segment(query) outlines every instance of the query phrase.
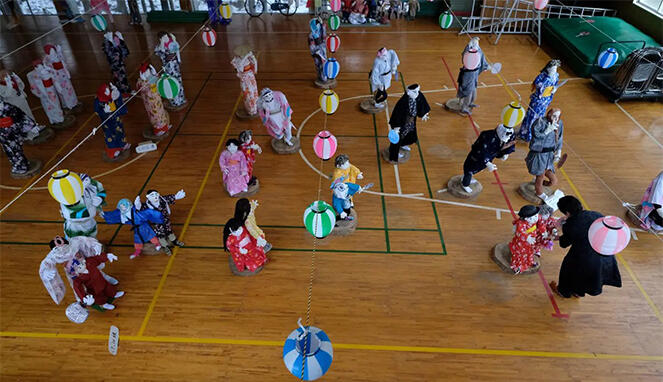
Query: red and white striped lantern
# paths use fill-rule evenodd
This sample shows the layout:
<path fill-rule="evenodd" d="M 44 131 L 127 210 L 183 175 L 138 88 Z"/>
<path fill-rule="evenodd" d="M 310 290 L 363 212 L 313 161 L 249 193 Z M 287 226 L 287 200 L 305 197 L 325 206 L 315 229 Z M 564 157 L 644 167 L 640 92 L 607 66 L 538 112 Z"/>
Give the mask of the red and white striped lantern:
<path fill-rule="evenodd" d="M 319 132 L 315 137 L 313 141 L 313 148 L 316 155 L 323 160 L 327 160 L 333 157 L 337 149 L 337 141 L 336 137 L 326 130 Z"/>
<path fill-rule="evenodd" d="M 342 6 L 341 0 L 330 0 L 330 7 L 332 12 L 338 12 L 341 8 L 341 4 Z"/>
<path fill-rule="evenodd" d="M 202 34 L 202 39 L 205 45 L 209 47 L 211 47 L 215 46 L 217 35 L 215 31 L 207 27 L 203 29 Z"/>
<path fill-rule="evenodd" d="M 326 43 L 327 49 L 332 53 L 334 53 L 339 49 L 340 45 L 340 39 L 338 35 L 334 34 L 330 34 L 327 38 Z"/>
<path fill-rule="evenodd" d="M 481 58 L 481 55 L 478 50 L 474 49 L 470 49 L 469 51 L 465 52 L 462 59 L 464 67 L 469 70 L 473 70 L 477 68 L 479 66 Z"/>
<path fill-rule="evenodd" d="M 593 249 L 597 252 L 603 255 L 614 255 L 625 249 L 629 242 L 631 237 L 630 230 L 626 223 L 618 217 L 614 216 L 606 216 L 598 219 L 593 222 L 588 231 L 588 238 Z"/>

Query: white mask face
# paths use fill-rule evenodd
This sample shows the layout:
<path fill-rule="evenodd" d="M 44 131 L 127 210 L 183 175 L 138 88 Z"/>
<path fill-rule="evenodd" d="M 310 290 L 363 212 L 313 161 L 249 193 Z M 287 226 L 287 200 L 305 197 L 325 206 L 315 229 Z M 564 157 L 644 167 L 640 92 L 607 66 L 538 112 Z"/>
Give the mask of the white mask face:
<path fill-rule="evenodd" d="M 349 161 L 345 161 L 339 168 L 344 170 L 349 168 L 350 164 L 350 162 Z"/>
<path fill-rule="evenodd" d="M 269 103 L 271 103 L 272 102 L 274 98 L 273 99 L 273 94 L 272 92 L 268 92 L 263 95 L 263 98 L 264 102 Z"/>
<path fill-rule="evenodd" d="M 550 74 L 551 76 L 555 74 L 556 72 L 557 74 L 557 69 L 558 67 L 554 65 L 550 67 L 549 66 L 548 72 L 547 70 L 549 76 Z"/>
<path fill-rule="evenodd" d="M 550 115 L 550 122 L 556 124 L 558 124 L 561 114 L 561 112 L 557 111 Z"/>
<path fill-rule="evenodd" d="M 539 217 L 539 214 L 536 214 L 530 217 L 525 218 L 525 222 L 526 220 L 529 224 L 533 224 L 537 222 Z"/>
<path fill-rule="evenodd" d="M 237 230 L 233 231 L 231 229 L 231 234 L 234 236 L 239 237 L 243 232 L 243 228 L 240 226 Z"/>
<path fill-rule="evenodd" d="M 238 147 L 236 145 L 231 143 L 227 148 L 228 151 L 232 154 L 236 153 L 238 149 Z"/>
<path fill-rule="evenodd" d="M 150 204 L 151 204 L 154 206 L 158 206 L 159 204 L 160 194 L 157 192 L 154 192 L 147 194 L 146 197 Z"/>
<path fill-rule="evenodd" d="M 87 274 L 88 272 L 87 268 L 86 267 L 86 261 L 82 258 L 78 260 L 80 263 L 74 266 L 76 273 L 81 274 Z"/>
<path fill-rule="evenodd" d="M 513 134 L 513 129 L 500 125 L 497 129 L 497 134 L 500 141 L 504 143 L 508 142 L 511 138 Z"/>
<path fill-rule="evenodd" d="M 417 88 L 413 90 L 409 89 L 406 90 L 406 92 L 409 97 L 413 99 L 415 99 L 418 97 L 419 93 L 419 89 L 417 86 Z"/>

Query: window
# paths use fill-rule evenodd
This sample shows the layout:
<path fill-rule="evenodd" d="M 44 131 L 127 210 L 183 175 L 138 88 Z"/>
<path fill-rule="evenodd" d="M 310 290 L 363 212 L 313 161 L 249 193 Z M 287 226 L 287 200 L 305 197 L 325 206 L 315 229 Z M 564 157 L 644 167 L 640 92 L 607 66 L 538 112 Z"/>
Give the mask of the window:
<path fill-rule="evenodd" d="M 663 18 L 663 0 L 633 0 L 634 4 L 648 11 L 657 15 L 658 17 Z"/>

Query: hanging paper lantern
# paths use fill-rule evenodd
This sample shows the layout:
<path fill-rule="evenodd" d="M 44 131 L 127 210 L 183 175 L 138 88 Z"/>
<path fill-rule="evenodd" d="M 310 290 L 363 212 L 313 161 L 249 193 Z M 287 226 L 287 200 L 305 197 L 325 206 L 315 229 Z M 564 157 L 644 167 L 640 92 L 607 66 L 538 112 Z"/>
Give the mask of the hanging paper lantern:
<path fill-rule="evenodd" d="M 534 8 L 539 11 L 544 9 L 547 5 L 548 4 L 548 0 L 535 0 L 534 3 Z"/>
<path fill-rule="evenodd" d="M 105 19 L 102 15 L 93 15 L 90 20 L 92 25 L 95 30 L 100 31 L 105 31 L 107 27 L 107 23 Z"/>
<path fill-rule="evenodd" d="M 598 59 L 598 64 L 602 69 L 607 69 L 613 66 L 617 62 L 619 55 L 615 48 L 611 47 L 604 51 L 599 54 Z"/>
<path fill-rule="evenodd" d="M 442 29 L 447 29 L 452 25 L 453 21 L 453 15 L 448 11 L 444 11 L 439 17 L 439 24 Z"/>
<path fill-rule="evenodd" d="M 341 21 L 339 16 L 334 14 L 332 15 L 330 15 L 327 21 L 328 23 L 329 28 L 333 31 L 335 31 L 340 27 L 340 23 Z"/>
<path fill-rule="evenodd" d="M 327 48 L 331 53 L 335 53 L 339 48 L 340 44 L 340 39 L 338 35 L 334 34 L 330 34 L 327 38 L 326 40 L 326 44 Z"/>
<path fill-rule="evenodd" d="M 624 221 L 618 217 L 614 216 L 606 216 L 595 220 L 590 227 L 588 233 L 588 238 L 593 249 L 597 252 L 603 255 L 614 255 L 622 251 L 628 244 L 631 238 L 630 229 Z"/>
<path fill-rule="evenodd" d="M 325 63 L 323 67 L 324 72 L 329 79 L 334 79 L 338 76 L 340 69 L 340 65 L 336 59 L 334 58 L 329 58 Z"/>
<path fill-rule="evenodd" d="M 313 148 L 316 155 L 320 158 L 324 160 L 328 160 L 335 154 L 337 147 L 337 138 L 328 131 L 325 130 L 318 133 L 313 140 Z"/>
<path fill-rule="evenodd" d="M 303 220 L 307 231 L 320 240 L 330 234 L 334 227 L 336 222 L 336 213 L 332 206 L 323 201 L 315 201 L 304 211 Z"/>
<path fill-rule="evenodd" d="M 471 49 L 464 53 L 462 59 L 464 67 L 469 70 L 473 70 L 477 68 L 481 61 L 481 53 L 476 49 Z"/>
<path fill-rule="evenodd" d="M 521 123 L 525 115 L 525 111 L 519 102 L 513 101 L 508 105 L 504 107 L 501 113 L 501 121 L 504 126 L 512 128 L 516 126 Z"/>
<path fill-rule="evenodd" d="M 48 183 L 48 189 L 51 196 L 60 203 L 66 205 L 71 205 L 75 204 L 81 200 L 83 192 L 83 185 L 79 175 L 68 170 L 64 169 L 65 170 L 59 170 L 53 173 Z"/>
<path fill-rule="evenodd" d="M 219 11 L 222 18 L 225 19 L 231 19 L 232 17 L 232 10 L 229 4 L 221 4 L 219 7 Z"/>
<path fill-rule="evenodd" d="M 167 99 L 171 99 L 175 98 L 178 94 L 180 89 L 180 85 L 178 80 L 166 74 L 163 74 L 157 83 L 157 88 L 159 93 L 162 97 Z"/>
<path fill-rule="evenodd" d="M 333 349 L 331 341 L 324 331 L 314 326 L 309 326 L 303 327 L 299 321 L 300 327 L 292 331 L 285 341 L 283 348 L 283 360 L 288 370 L 296 377 L 306 381 L 312 381 L 317 379 L 324 375 L 330 368 L 333 358 Z"/>
<path fill-rule="evenodd" d="M 327 114 L 333 114 L 337 109 L 339 105 L 339 98 L 337 94 L 332 90 L 328 89 L 323 91 L 319 98 L 319 103 L 323 111 Z"/>
<path fill-rule="evenodd" d="M 332 12 L 338 12 L 341 8 L 341 0 L 330 0 L 330 7 Z"/>
<path fill-rule="evenodd" d="M 217 35 L 215 31 L 207 27 L 205 27 L 202 32 L 202 39 L 205 45 L 209 47 L 213 47 L 216 43 Z"/>

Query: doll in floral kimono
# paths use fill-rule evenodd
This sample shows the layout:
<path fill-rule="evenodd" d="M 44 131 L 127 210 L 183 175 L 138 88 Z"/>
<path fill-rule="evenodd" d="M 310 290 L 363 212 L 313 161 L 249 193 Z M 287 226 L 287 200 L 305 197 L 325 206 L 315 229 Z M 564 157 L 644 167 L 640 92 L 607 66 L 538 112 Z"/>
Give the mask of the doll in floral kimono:
<path fill-rule="evenodd" d="M 240 272 L 246 271 L 257 273 L 267 261 L 267 257 L 263 246 L 258 245 L 258 241 L 251 235 L 241 221 L 233 217 L 225 224 L 223 232 L 224 249 L 229 252 L 235 267 Z"/>
<path fill-rule="evenodd" d="M 62 49 L 60 45 L 53 45 L 49 44 L 44 46 L 44 51 L 46 55 L 43 60 L 44 64 L 52 68 L 55 72 L 56 89 L 63 106 L 66 109 L 71 110 L 77 107 L 79 111 L 82 107 L 82 103 L 79 107 L 79 102 L 75 91 L 71 81 L 71 76 L 64 64 L 64 57 L 62 53 Z"/>
<path fill-rule="evenodd" d="M 127 72 L 124 60 L 130 53 L 121 33 L 119 32 L 104 32 L 103 50 L 111 68 L 112 82 L 123 94 L 131 94 L 131 89 L 128 80 Z"/>
<path fill-rule="evenodd" d="M 257 109 L 258 93 L 255 75 L 257 72 L 258 62 L 252 51 L 249 51 L 242 56 L 237 55 L 232 59 L 231 63 L 237 72 L 237 77 L 239 78 L 243 96 L 244 109 L 248 117 L 257 116 Z"/>
<path fill-rule="evenodd" d="M 556 239 L 561 228 L 559 219 L 553 216 L 553 209 L 549 206 L 545 204 L 540 206 L 539 220 L 537 222 L 537 228 L 540 234 L 540 246 L 548 250 L 552 250 L 554 245 L 553 240 Z M 540 251 L 534 254 L 540 257 Z"/>
<path fill-rule="evenodd" d="M 219 158 L 219 164 L 221 169 L 223 182 L 229 194 L 233 196 L 248 190 L 248 186 L 251 178 L 248 172 L 248 166 L 246 157 L 243 152 L 239 150 L 240 142 L 236 139 L 229 139 L 226 143 L 226 148 L 221 154 Z"/>
<path fill-rule="evenodd" d="M 182 80 L 181 67 L 180 46 L 175 37 L 172 33 L 162 31 L 158 33 L 159 42 L 155 49 L 155 54 L 161 59 L 164 71 L 174 79 L 178 81 L 180 85 L 178 94 L 173 98 L 169 100 L 169 104 L 167 107 L 172 110 L 180 110 L 186 105 L 187 101 L 185 94 Z"/>
<path fill-rule="evenodd" d="M 532 93 L 530 97 L 529 106 L 517 135 L 519 139 L 529 142 L 532 137 L 532 126 L 536 120 L 545 115 L 548 107 L 552 101 L 554 95 L 560 86 L 558 69 L 561 64 L 560 60 L 554 59 L 549 61 L 532 83 Z"/>
<path fill-rule="evenodd" d="M 324 70 L 324 65 L 327 60 L 326 41 L 326 30 L 321 18 L 316 18 L 311 21 L 311 31 L 308 36 L 308 40 L 310 52 L 314 60 L 314 64 L 316 68 L 317 76 L 316 84 L 323 85 L 327 83 L 328 79 Z"/>
<path fill-rule="evenodd" d="M 56 87 L 59 86 L 56 80 L 56 73 L 54 69 L 44 64 L 41 60 L 33 61 L 34 70 L 29 72 L 27 76 L 31 91 L 34 95 L 40 99 L 43 109 L 47 116 L 52 127 L 57 128 L 64 128 L 69 126 L 75 122 L 75 118 L 72 116 L 65 119 L 65 115 L 62 108 Z"/>
<path fill-rule="evenodd" d="M 137 89 L 140 93 L 149 119 L 152 126 L 151 130 L 147 130 L 143 135 L 149 139 L 161 139 L 167 135 L 171 127 L 169 116 L 165 109 L 160 95 L 157 90 L 157 73 L 154 67 L 147 63 L 143 63 L 139 71 L 139 77 L 137 83 Z"/>
<path fill-rule="evenodd" d="M 261 89 L 260 98 L 258 101 L 258 112 L 264 125 L 267 129 L 267 132 L 275 139 L 284 141 L 289 146 L 293 146 L 291 129 L 295 126 L 291 123 L 292 110 L 284 94 L 279 91 L 273 91 L 268 88 Z"/>
<path fill-rule="evenodd" d="M 254 164 L 256 160 L 256 155 L 262 153 L 262 149 L 253 139 L 251 130 L 245 130 L 240 133 L 239 138 L 240 144 L 240 148 L 242 152 L 245 156 L 247 161 L 247 169 L 250 179 L 249 183 L 255 182 L 255 177 L 253 176 L 253 172 Z"/>
<path fill-rule="evenodd" d="M 102 127 L 104 134 L 106 147 L 106 158 L 109 160 L 117 160 L 122 159 L 121 154 L 126 159 L 130 145 L 126 140 L 123 124 L 120 117 L 128 112 L 119 91 L 112 83 L 108 84 L 103 84 L 98 88 L 96 97 L 94 101 L 94 109 L 103 124 Z"/>
<path fill-rule="evenodd" d="M 23 149 L 23 142 L 28 138 L 33 137 L 39 134 L 39 126 L 20 109 L 13 105 L 6 102 L 0 97 L 0 144 L 11 165 L 10 175 L 15 178 L 26 178 L 38 172 L 41 168 L 41 162 L 29 160 L 25 157 Z"/>
<path fill-rule="evenodd" d="M 539 207 L 531 205 L 526 205 L 519 210 L 518 214 L 519 218 L 513 221 L 515 231 L 513 239 L 509 244 L 509 248 L 511 252 L 511 269 L 517 274 L 539 266 L 535 259 L 535 255 L 540 252 L 542 241 L 542 236 L 537 226 L 539 219 Z"/>

